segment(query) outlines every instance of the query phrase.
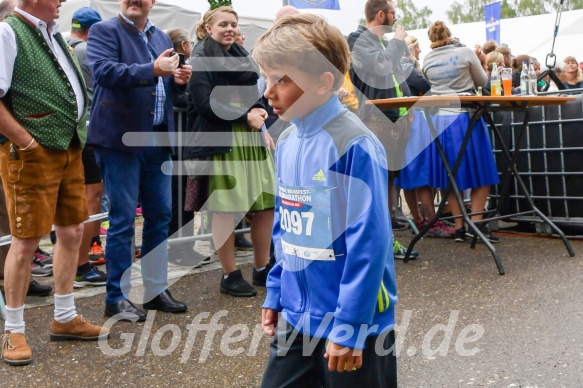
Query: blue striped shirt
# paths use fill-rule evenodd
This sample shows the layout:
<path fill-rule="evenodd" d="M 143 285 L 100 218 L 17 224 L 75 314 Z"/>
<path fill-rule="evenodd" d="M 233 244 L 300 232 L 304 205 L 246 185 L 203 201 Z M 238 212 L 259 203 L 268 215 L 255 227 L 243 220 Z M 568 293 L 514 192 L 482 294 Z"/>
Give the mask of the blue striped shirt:
<path fill-rule="evenodd" d="M 165 120 L 164 113 L 164 108 L 166 99 L 166 95 L 162 77 L 158 77 L 158 82 L 156 86 L 156 90 L 155 111 L 153 124 L 154 126 L 163 124 Z M 140 32 L 140 35 L 144 41 L 148 49 L 152 63 L 156 60 L 154 49 L 149 45 L 147 33 L 149 31 L 153 33 L 155 27 L 148 18 L 145 28 L 143 32 Z M 122 14 L 120 12 L 120 16 L 129 24 L 139 29 L 134 22 L 128 19 Z"/>

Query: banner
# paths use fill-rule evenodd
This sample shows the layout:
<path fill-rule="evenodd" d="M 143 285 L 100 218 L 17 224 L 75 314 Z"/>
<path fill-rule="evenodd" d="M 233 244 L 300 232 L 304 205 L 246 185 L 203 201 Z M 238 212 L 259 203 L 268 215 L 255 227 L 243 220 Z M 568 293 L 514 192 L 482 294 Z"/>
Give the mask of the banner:
<path fill-rule="evenodd" d="M 321 9 L 340 10 L 339 0 L 289 0 L 289 4 L 299 9 Z"/>
<path fill-rule="evenodd" d="M 493 40 L 500 44 L 500 30 L 501 8 L 501 2 L 497 2 L 485 6 L 484 9 L 486 32 L 486 40 Z"/>

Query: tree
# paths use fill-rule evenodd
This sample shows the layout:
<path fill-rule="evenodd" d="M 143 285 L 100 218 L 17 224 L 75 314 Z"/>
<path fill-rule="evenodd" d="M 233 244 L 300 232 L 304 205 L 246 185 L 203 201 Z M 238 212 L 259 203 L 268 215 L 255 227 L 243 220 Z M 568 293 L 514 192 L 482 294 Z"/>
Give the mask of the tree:
<path fill-rule="evenodd" d="M 446 13 L 450 21 L 454 24 L 476 22 L 484 20 L 484 6 L 493 2 L 490 0 L 465 0 L 462 5 L 459 1 L 455 1 Z M 517 15 L 512 3 L 510 5 L 508 0 L 503 0 L 501 6 L 501 18 L 512 18 L 517 16 Z M 534 0 L 525 0 L 529 2 Z"/>
<path fill-rule="evenodd" d="M 222 6 L 232 6 L 232 1 L 230 0 L 208 0 L 210 7 L 210 9 L 214 9 L 219 7 Z"/>
<path fill-rule="evenodd" d="M 399 17 L 397 24 L 407 30 L 412 30 L 428 28 L 431 23 L 430 18 L 433 12 L 426 6 L 420 9 L 419 9 L 414 5 L 412 0 L 398 0 L 395 5 L 395 8 Z"/>

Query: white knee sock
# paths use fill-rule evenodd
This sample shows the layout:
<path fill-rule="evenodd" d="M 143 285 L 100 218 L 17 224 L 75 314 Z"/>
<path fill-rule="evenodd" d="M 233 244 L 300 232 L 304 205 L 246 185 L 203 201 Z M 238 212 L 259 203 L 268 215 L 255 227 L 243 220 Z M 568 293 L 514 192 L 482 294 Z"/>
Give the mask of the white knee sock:
<path fill-rule="evenodd" d="M 62 323 L 66 323 L 74 319 L 78 315 L 76 309 L 74 301 L 74 297 L 73 293 L 65 295 L 59 295 L 55 294 L 54 297 L 55 306 L 54 313 L 54 318 L 57 322 Z"/>
<path fill-rule="evenodd" d="M 25 307 L 25 305 L 20 306 L 22 307 L 16 308 L 11 308 L 6 306 L 5 309 L 6 316 L 5 327 L 5 331 L 9 331 L 12 333 L 20 333 L 25 334 L 25 323 L 23 319 L 23 315 Z"/>

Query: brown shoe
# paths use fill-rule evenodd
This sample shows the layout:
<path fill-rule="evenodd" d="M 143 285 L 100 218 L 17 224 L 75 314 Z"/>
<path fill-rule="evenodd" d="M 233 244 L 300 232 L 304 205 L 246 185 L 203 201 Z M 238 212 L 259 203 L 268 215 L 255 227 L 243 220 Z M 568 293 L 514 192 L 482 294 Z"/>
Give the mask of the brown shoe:
<path fill-rule="evenodd" d="M 82 341 L 96 341 L 102 339 L 107 339 L 109 335 L 109 330 L 106 328 L 90 324 L 83 316 L 79 315 L 71 321 L 66 323 L 60 323 L 54 320 L 51 322 L 50 339 L 52 341 L 81 340 Z"/>
<path fill-rule="evenodd" d="M 32 360 L 32 352 L 26 341 L 25 335 L 21 333 L 15 333 L 13 334 L 6 330 L 6 334 L 2 336 L 2 357 L 5 363 L 9 365 L 16 366 L 29 365 Z"/>

